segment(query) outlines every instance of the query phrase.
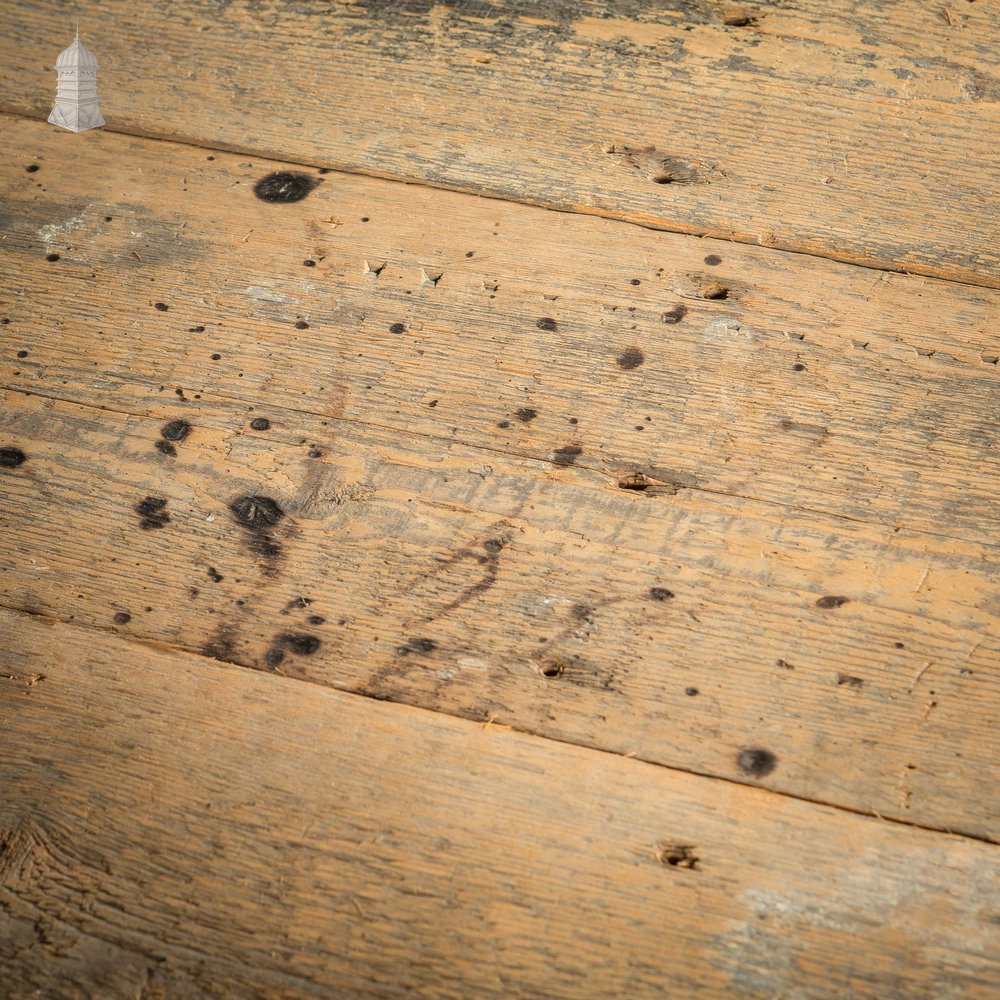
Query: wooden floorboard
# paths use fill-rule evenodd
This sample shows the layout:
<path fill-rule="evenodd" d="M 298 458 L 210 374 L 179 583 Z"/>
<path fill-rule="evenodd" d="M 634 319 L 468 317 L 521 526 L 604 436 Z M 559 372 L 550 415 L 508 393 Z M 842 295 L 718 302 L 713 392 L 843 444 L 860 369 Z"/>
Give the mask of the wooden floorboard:
<path fill-rule="evenodd" d="M 115 637 L 1 611 L 0 714 L 5 731 L 0 808 L 0 967 L 10 1000 L 80 997 L 395 997 L 766 996 L 886 998 L 988 998 L 999 975 L 997 926 L 984 918 L 1000 904 L 993 847 L 968 840 L 906 827 L 435 714 L 381 703 L 179 654 L 138 648 Z"/>
<path fill-rule="evenodd" d="M 669 228 L 995 286 L 1000 283 L 997 231 L 1000 176 L 997 166 L 1000 31 L 990 4 L 803 0 L 797 3 L 710 4 L 591 0 L 538 5 L 517 0 L 326 3 L 254 2 L 146 4 L 104 0 L 87 5 L 82 24 L 84 39 L 103 59 L 100 87 L 108 127 L 466 190 Z M 72 36 L 69 12 L 39 0 L 5 0 L 0 9 L 8 42 L 0 70 L 3 109 L 44 119 L 49 113 L 53 57 Z"/>
<path fill-rule="evenodd" d="M 989 537 L 1000 507 L 997 413 L 1000 397 L 1000 298 L 995 291 L 835 264 L 809 257 L 649 231 L 610 222 L 364 178 L 309 172 L 320 185 L 297 204 L 262 203 L 252 192 L 257 181 L 295 166 L 105 133 L 77 138 L 34 121 L 0 118 L 0 137 L 12 155 L 2 169 L 8 188 L 0 255 L 10 274 L 3 304 L 10 346 L 28 350 L 27 359 L 8 356 L 4 384 L 117 407 L 135 382 L 192 398 L 212 392 L 548 460 L 563 468 L 591 468 L 620 479 L 637 473 L 668 486 L 731 494 L 896 527 L 912 527 L 970 539 Z"/>
<path fill-rule="evenodd" d="M 993 547 L 821 517 L 790 519 L 784 509 L 692 491 L 650 498 L 589 472 L 564 473 L 547 463 L 269 408 L 270 430 L 254 432 L 247 407 L 199 400 L 187 409 L 165 399 L 158 413 L 135 416 L 9 392 L 0 397 L 0 435 L 29 456 L 20 468 L 4 470 L 0 599 L 5 605 L 320 683 L 590 746 L 912 822 L 989 838 L 1000 837 L 993 800 L 979 791 L 1000 753 L 995 713 L 1000 652 L 993 602 L 1000 558 Z M 170 443 L 161 435 L 179 418 L 191 422 L 183 440 Z M 273 501 L 284 514 L 272 525 L 256 510 Z M 747 752 L 767 750 L 769 767 L 755 768 Z"/>

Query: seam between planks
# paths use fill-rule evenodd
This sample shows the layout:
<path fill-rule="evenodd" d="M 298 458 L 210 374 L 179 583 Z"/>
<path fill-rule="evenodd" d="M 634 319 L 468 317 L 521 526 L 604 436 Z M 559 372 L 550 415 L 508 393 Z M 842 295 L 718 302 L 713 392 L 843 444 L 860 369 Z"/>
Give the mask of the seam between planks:
<path fill-rule="evenodd" d="M 610 210 L 581 205 L 565 206 L 501 193 L 493 190 L 449 184 L 341 164 L 334 166 L 306 159 L 294 159 L 276 152 L 268 152 L 241 145 L 209 145 L 185 135 L 164 136 L 133 128 L 104 126 L 103 130 L 117 134 L 230 154 L 253 156 L 257 159 L 287 166 L 323 168 L 335 173 L 369 177 L 394 183 L 447 191 L 569 214 L 596 217 L 648 230 L 666 232 L 698 238 L 708 238 L 777 252 L 828 260 L 865 269 L 899 274 L 964 286 L 1000 290 L 1000 279 L 995 283 L 972 281 L 922 268 L 909 269 L 887 262 L 857 257 L 846 252 L 821 252 L 782 242 L 764 244 L 726 230 L 686 226 L 679 222 L 656 223 L 628 217 Z M 20 112 L 0 101 L 0 113 L 25 121 L 43 122 L 43 117 Z"/>
<path fill-rule="evenodd" d="M 910 534 L 962 543 L 976 542 L 992 549 L 991 545 L 978 537 L 946 534 L 910 525 L 901 525 L 887 521 L 872 521 L 824 510 L 722 490 L 715 490 L 700 486 L 678 486 L 677 488 L 716 497 L 740 500 L 770 508 L 792 511 L 812 517 L 822 517 L 873 528 L 901 528 Z M 280 404 L 277 409 L 332 423 L 341 423 L 361 429 L 368 428 L 441 444 L 458 445 L 486 455 L 498 455 L 542 464 L 548 461 L 535 455 L 477 444 L 459 438 L 440 436 L 408 428 L 404 431 L 394 426 L 344 417 L 333 417 L 325 413 Z M 0 382 L 0 391 L 10 392 L 26 397 L 34 396 L 87 409 L 116 413 L 141 419 L 151 418 L 151 414 L 97 404 L 6 384 Z M 211 404 L 212 399 L 248 407 L 252 401 L 223 393 L 213 392 L 207 397 L 202 391 L 202 400 Z M 584 462 L 576 461 L 575 468 L 600 476 L 615 477 Z M 127 384 L 138 387 L 152 387 L 154 383 L 131 379 L 122 379 Z M 629 463 L 638 467 L 639 463 Z"/>
<path fill-rule="evenodd" d="M 306 684 L 336 692 L 342 696 L 364 699 L 431 715 L 440 715 L 485 728 L 492 724 L 492 716 L 481 721 L 462 715 L 400 700 L 376 697 L 353 689 L 336 687 L 309 679 L 292 677 L 277 670 L 260 669 L 237 661 L 210 657 L 195 651 L 168 643 L 147 640 L 65 620 L 57 617 L 0 602 L 0 608 L 30 618 L 58 624 L 81 633 L 94 632 L 111 636 L 126 645 L 168 652 L 187 657 L 202 665 L 221 665 L 221 669 L 249 670 L 276 678 L 278 683 Z M 905 827 L 914 828 L 941 835 L 955 837 L 995 846 L 998 842 L 990 837 L 961 830 L 925 824 L 848 806 L 818 798 L 814 798 L 743 781 L 730 777 L 664 763 L 636 755 L 629 755 L 586 743 L 578 743 L 505 723 L 497 723 L 497 727 L 514 732 L 518 735 L 573 747 L 589 752 L 638 761 L 643 764 L 714 781 L 719 781 L 745 788 L 751 788 L 773 795 Z M 20 678 L 0 674 L 0 684 L 5 680 L 17 682 Z M 44 683 L 45 674 L 39 674 L 35 683 Z"/>

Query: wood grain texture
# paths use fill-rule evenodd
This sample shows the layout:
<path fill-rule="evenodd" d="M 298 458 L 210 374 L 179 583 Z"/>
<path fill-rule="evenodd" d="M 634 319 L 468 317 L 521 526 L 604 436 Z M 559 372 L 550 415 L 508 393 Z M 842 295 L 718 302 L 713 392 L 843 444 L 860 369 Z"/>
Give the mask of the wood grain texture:
<path fill-rule="evenodd" d="M 1000 554 L 994 546 L 816 516 L 790 518 L 785 508 L 704 493 L 623 490 L 600 474 L 268 406 L 270 429 L 256 432 L 249 422 L 261 411 L 203 400 L 163 402 L 144 417 L 6 392 L 0 404 L 0 445 L 19 448 L 27 458 L 2 474 L 0 601 L 16 608 L 323 684 L 550 737 L 942 829 L 997 839 L 995 795 L 983 793 L 1000 755 L 996 710 L 1000 669 L 996 593 Z"/>
<path fill-rule="evenodd" d="M 743 5 L 591 0 L 545 4 L 468 0 L 306 4 L 275 0 L 137 4 L 104 1 L 87 6 L 83 36 L 101 58 L 100 94 L 109 127 L 613 217 L 646 226 L 704 234 L 988 285 L 1000 285 L 998 119 L 1000 29 L 990 4 L 806 0 Z M 7 41 L 0 79 L 5 110 L 47 117 L 54 85 L 51 64 L 70 36 L 68 13 L 48 3 L 7 0 L 0 5 Z"/>
<path fill-rule="evenodd" d="M 999 976 L 995 847 L 905 827 L 530 737 L 125 643 L 120 639 L 1 611 L 0 712 L 4 733 L 0 811 L 0 969 L 9 999 L 103 997 L 187 998 L 688 996 L 986 1000 Z"/>
<path fill-rule="evenodd" d="M 9 193 L 2 208 L 3 335 L 9 346 L 3 381 L 9 386 L 125 409 L 128 393 L 206 394 L 275 405 L 597 471 L 617 481 L 638 473 L 663 486 L 746 497 L 853 519 L 976 540 L 994 532 L 1000 503 L 997 412 L 1000 407 L 1000 296 L 996 291 L 860 269 L 798 255 L 626 227 L 610 222 L 359 177 L 310 174 L 320 185 L 297 204 L 270 204 L 253 197 L 252 185 L 285 165 L 105 133 L 87 134 L 82 144 L 39 123 L 3 118 L 0 136 L 14 154 L 1 169 Z"/>

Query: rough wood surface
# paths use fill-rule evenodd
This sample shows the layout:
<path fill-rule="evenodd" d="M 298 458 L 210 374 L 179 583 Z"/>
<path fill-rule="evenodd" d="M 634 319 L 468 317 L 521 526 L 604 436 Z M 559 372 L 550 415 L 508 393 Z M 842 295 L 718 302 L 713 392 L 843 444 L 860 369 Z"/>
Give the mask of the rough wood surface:
<path fill-rule="evenodd" d="M 120 1 L 89 3 L 82 24 L 85 41 L 100 55 L 100 96 L 109 127 L 488 194 L 687 232 L 696 232 L 983 284 L 1000 285 L 997 233 L 1000 175 L 997 164 L 1000 29 L 991 3 L 864 2 L 816 0 L 741 5 L 587 0 L 582 3 L 468 0 L 305 4 L 274 0 L 136 4 Z M 43 118 L 50 112 L 54 58 L 72 35 L 68 10 L 37 0 L 5 0 L 0 6 L 6 41 L 0 84 L 4 109 Z"/>
<path fill-rule="evenodd" d="M 26 461 L 2 474 L 0 600 L 6 605 L 333 686 L 586 745 L 930 826 L 997 838 L 995 801 L 982 787 L 1000 754 L 996 711 L 1000 665 L 996 599 L 1000 555 L 994 546 L 816 516 L 790 518 L 785 508 L 693 491 L 646 496 L 596 473 L 269 407 L 269 430 L 253 430 L 254 410 L 201 400 L 164 402 L 146 417 L 7 393 L 0 404 L 0 444 L 21 449 Z M 768 751 L 761 767 L 749 750 Z"/>
<path fill-rule="evenodd" d="M 601 472 L 616 481 L 638 473 L 658 483 L 780 503 L 792 518 L 801 509 L 977 540 L 995 531 L 1000 503 L 997 414 L 1000 403 L 1000 295 L 993 290 L 861 269 L 798 255 L 627 227 L 616 223 L 365 178 L 310 173 L 319 186 L 296 204 L 263 203 L 252 192 L 255 183 L 285 165 L 105 133 L 86 135 L 82 144 L 39 123 L 2 118 L 0 136 L 12 155 L 0 169 L 9 192 L 1 211 L 0 261 L 9 274 L 0 301 L 10 353 L 2 375 L 6 385 L 124 409 L 129 391 L 221 395 L 251 403 L 268 403 Z"/>
<path fill-rule="evenodd" d="M 116 638 L 0 610 L 0 714 L 5 738 L 0 773 L 0 973 L 8 1000 L 47 997 L 239 998 L 681 996 L 987 1000 L 999 976 L 995 848 L 530 737 L 126 643 Z"/>

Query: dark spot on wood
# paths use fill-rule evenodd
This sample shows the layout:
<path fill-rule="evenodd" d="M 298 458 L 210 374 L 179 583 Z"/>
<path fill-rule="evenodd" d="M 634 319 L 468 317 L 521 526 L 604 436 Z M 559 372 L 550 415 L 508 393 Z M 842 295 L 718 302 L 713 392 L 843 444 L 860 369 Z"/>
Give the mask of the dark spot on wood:
<path fill-rule="evenodd" d="M 704 259 L 704 263 L 709 266 L 719 266 L 722 262 L 722 258 L 715 254 L 709 254 Z"/>
<path fill-rule="evenodd" d="M 697 696 L 701 693 L 697 687 L 686 687 L 685 690 L 685 695 L 690 696 Z"/>
<path fill-rule="evenodd" d="M 405 325 L 400 322 L 396 322 L 391 324 L 389 328 L 389 332 L 393 334 L 401 334 L 405 332 Z"/>
<path fill-rule="evenodd" d="M 510 427 L 509 421 L 500 421 L 496 426 L 502 429 L 506 429 Z"/>
<path fill-rule="evenodd" d="M 317 637 L 303 633 L 284 633 L 275 638 L 275 645 L 283 647 L 296 655 L 306 656 L 314 653 L 320 648 L 321 642 Z"/>
<path fill-rule="evenodd" d="M 520 422 L 527 423 L 538 417 L 537 411 L 532 408 L 521 408 L 516 411 L 515 415 Z"/>
<path fill-rule="evenodd" d="M 848 686 L 856 688 L 863 687 L 864 681 L 862 678 L 844 673 L 838 673 L 837 678 L 837 686 Z"/>
<path fill-rule="evenodd" d="M 904 643 L 899 641 L 895 641 L 897 642 L 894 642 L 894 648 L 901 649 L 905 648 Z"/>
<path fill-rule="evenodd" d="M 111 216 L 105 216 L 103 221 L 108 222 L 113 221 L 113 217 Z"/>
<path fill-rule="evenodd" d="M 557 327 L 556 321 L 550 317 L 543 317 L 536 320 L 536 325 L 539 329 L 547 331 L 555 331 Z"/>
<path fill-rule="evenodd" d="M 651 587 L 649 593 L 651 598 L 657 601 L 666 601 L 675 597 L 675 593 L 668 589 L 660 587 Z"/>
<path fill-rule="evenodd" d="M 221 354 L 218 353 L 214 353 L 210 356 L 211 360 L 216 361 L 221 359 Z"/>
<path fill-rule="evenodd" d="M 298 596 L 288 602 L 282 612 L 282 614 L 288 614 L 290 611 L 298 609 L 305 609 L 314 602 L 312 599 L 302 596 Z"/>
<path fill-rule="evenodd" d="M 620 367 L 626 370 L 632 370 L 642 365 L 645 359 L 642 350 L 637 347 L 629 347 L 617 358 L 617 362 Z"/>
<path fill-rule="evenodd" d="M 807 367 L 801 363 L 797 363 L 793 365 L 793 371 L 804 371 Z"/>
<path fill-rule="evenodd" d="M 784 669 L 790 670 L 794 670 L 795 668 L 792 664 L 787 661 L 780 658 L 776 660 L 776 665 Z"/>
<path fill-rule="evenodd" d="M 162 312 L 168 311 L 169 307 L 168 305 L 162 302 L 154 302 L 154 308 L 159 311 L 164 311 Z"/>
<path fill-rule="evenodd" d="M 573 465 L 583 450 L 580 446 L 574 445 L 566 445 L 555 450 L 552 459 L 553 464 L 564 467 Z"/>
<path fill-rule="evenodd" d="M 435 408 L 438 404 L 438 400 L 435 399 L 428 402 L 428 407 L 433 408 Z"/>
<path fill-rule="evenodd" d="M 758 778 L 765 777 L 774 771 L 777 763 L 777 758 L 773 753 L 767 750 L 758 748 L 749 748 L 741 751 L 737 757 L 737 765 L 744 772 Z"/>
<path fill-rule="evenodd" d="M 725 286 L 717 282 L 713 282 L 703 286 L 700 293 L 703 298 L 711 300 L 724 300 L 728 298 L 729 294 L 729 289 Z"/>
<path fill-rule="evenodd" d="M 207 573 L 211 580 L 216 583 L 220 582 L 225 578 L 213 567 L 208 567 Z"/>
<path fill-rule="evenodd" d="M 55 262 L 60 260 L 60 254 L 52 252 L 46 255 L 46 260 L 50 262 Z"/>
<path fill-rule="evenodd" d="M 37 164 L 33 163 L 25 167 L 26 171 L 30 173 L 37 172 L 41 167 Z"/>
<path fill-rule="evenodd" d="M 467 251 L 465 255 L 467 258 L 471 258 L 474 254 L 474 251 Z"/>
<path fill-rule="evenodd" d="M 662 844 L 657 846 L 656 855 L 657 860 L 665 866 L 693 870 L 699 870 L 700 859 L 694 855 L 695 845 L 671 844 Z"/>
<path fill-rule="evenodd" d="M 166 441 L 177 442 L 184 440 L 190 432 L 192 426 L 187 421 L 181 420 L 176 420 L 168 423 L 163 426 L 160 431 L 161 435 Z"/>
<path fill-rule="evenodd" d="M 577 425 L 579 421 L 578 422 L 578 418 L 572 417 L 568 418 L 568 422 L 572 425 Z"/>
<path fill-rule="evenodd" d="M 302 320 L 298 320 L 295 324 L 295 328 L 301 330 L 308 329 L 309 325 L 306 321 Z"/>
<path fill-rule="evenodd" d="M 723 24 L 732 27 L 747 27 L 756 23 L 757 18 L 752 16 L 738 15 L 733 15 L 723 19 Z"/>
<path fill-rule="evenodd" d="M 265 431 L 269 429 L 271 425 L 269 419 L 260 417 L 253 419 L 250 423 L 251 428 L 258 431 Z"/>
<path fill-rule="evenodd" d="M 505 542 L 500 539 L 487 539 L 483 544 L 487 552 L 494 555 L 498 554 L 505 546 Z"/>
<path fill-rule="evenodd" d="M 113 619 L 114 623 L 120 625 L 128 624 L 132 617 L 130 613 L 123 611 L 119 611 L 114 614 Z"/>
<path fill-rule="evenodd" d="M 317 615 L 310 615 L 307 620 L 308 624 L 312 625 L 317 626 L 324 624 L 326 620 L 323 616 Z"/>
<path fill-rule="evenodd" d="M 156 441 L 154 445 L 158 451 L 167 456 L 176 456 L 177 452 L 173 444 L 167 441 L 161 439 Z"/>
<path fill-rule="evenodd" d="M 815 606 L 819 608 L 826 609 L 837 608 L 849 602 L 849 598 L 845 596 L 826 596 L 816 599 Z"/>
<path fill-rule="evenodd" d="M 437 644 L 432 639 L 426 638 L 414 638 L 408 640 L 406 643 L 397 647 L 396 651 L 398 655 L 403 656 L 413 653 L 431 653 L 437 648 Z"/>
<path fill-rule="evenodd" d="M 218 627 L 212 637 L 202 647 L 201 651 L 204 656 L 231 662 L 235 659 L 236 650 L 235 633 L 231 627 L 223 624 Z"/>
<path fill-rule="evenodd" d="M 316 262 L 310 259 L 303 260 L 303 265 L 307 267 L 316 267 Z"/>
<path fill-rule="evenodd" d="M 308 457 L 315 459 L 322 457 L 322 451 L 318 449 L 314 448 L 308 452 Z"/>
<path fill-rule="evenodd" d="M 360 221 L 364 223 L 366 223 L 370 221 L 370 217 L 361 217 Z"/>
<path fill-rule="evenodd" d="M 28 355 L 28 350 L 21 350 L 16 353 L 17 358 L 26 358 Z"/>
<path fill-rule="evenodd" d="M 167 503 L 166 499 L 154 497 L 147 497 L 141 501 L 134 508 L 141 518 L 140 525 L 145 530 L 163 528 L 170 520 L 170 515 L 165 509 Z"/>
<path fill-rule="evenodd" d="M 202 325 L 189 328 L 189 332 L 195 332 L 197 333 L 204 332 L 206 328 Z"/>
<path fill-rule="evenodd" d="M 641 283 L 640 279 L 636 278 L 632 278 L 630 282 L 631 285 L 636 286 L 640 285 Z"/>
<path fill-rule="evenodd" d="M 595 609 L 591 605 L 576 603 L 570 609 L 570 616 L 579 621 L 590 621 L 593 615 Z"/>
<path fill-rule="evenodd" d="M 284 515 L 282 508 L 270 497 L 259 495 L 246 495 L 237 498 L 230 502 L 229 509 L 237 522 L 244 528 L 254 531 L 267 530 L 277 524 Z"/>
<path fill-rule="evenodd" d="M 282 171 L 271 174 L 259 180 L 254 186 L 254 192 L 258 198 L 266 202 L 279 203 L 288 203 L 297 202 L 305 198 L 319 183 L 316 179 L 303 174 Z"/>
<path fill-rule="evenodd" d="M 686 306 L 682 304 L 678 304 L 661 314 L 661 321 L 668 324 L 676 324 L 682 321 L 688 310 Z"/>
<path fill-rule="evenodd" d="M 14 447 L 0 447 L 0 468 L 17 468 L 25 462 L 27 457 L 21 449 Z"/>

